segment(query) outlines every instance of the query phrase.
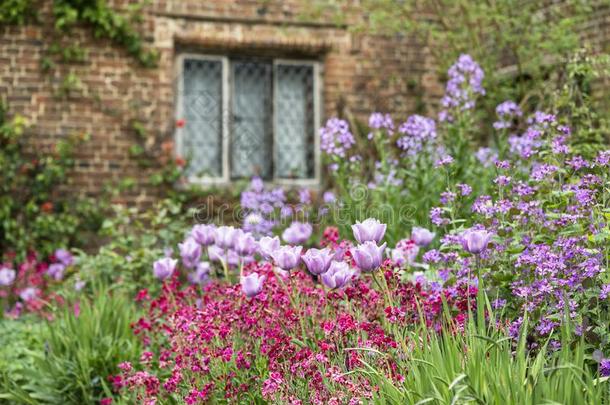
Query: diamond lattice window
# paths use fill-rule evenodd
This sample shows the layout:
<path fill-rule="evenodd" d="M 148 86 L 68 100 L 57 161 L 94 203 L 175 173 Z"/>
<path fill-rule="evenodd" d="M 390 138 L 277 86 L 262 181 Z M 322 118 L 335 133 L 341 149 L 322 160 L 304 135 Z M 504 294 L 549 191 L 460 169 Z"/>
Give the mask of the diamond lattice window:
<path fill-rule="evenodd" d="M 179 153 L 189 158 L 188 174 L 191 179 L 224 181 L 259 176 L 266 180 L 315 181 L 318 176 L 317 132 L 319 102 L 316 63 L 310 62 L 199 56 L 184 56 L 180 62 L 181 75 L 179 83 L 178 118 L 184 120 L 184 126 L 178 129 L 177 139 Z"/>

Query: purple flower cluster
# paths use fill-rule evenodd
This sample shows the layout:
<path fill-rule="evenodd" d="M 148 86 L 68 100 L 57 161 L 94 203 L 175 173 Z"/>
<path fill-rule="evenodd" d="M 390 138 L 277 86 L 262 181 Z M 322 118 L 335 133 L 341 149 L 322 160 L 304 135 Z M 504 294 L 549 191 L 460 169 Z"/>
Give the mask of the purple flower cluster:
<path fill-rule="evenodd" d="M 246 190 L 241 193 L 241 207 L 244 213 L 243 229 L 258 236 L 270 235 L 277 224 L 276 213 L 279 209 L 280 213 L 285 212 L 286 205 L 286 199 L 283 188 L 279 187 L 269 190 L 265 189 L 263 181 L 259 177 L 254 177 Z"/>
<path fill-rule="evenodd" d="M 499 104 L 496 108 L 496 113 L 498 117 L 498 121 L 494 122 L 493 127 L 496 129 L 505 129 L 510 128 L 514 119 L 518 117 L 522 116 L 522 112 L 519 106 L 514 102 L 509 100 Z"/>
<path fill-rule="evenodd" d="M 397 146 L 408 156 L 415 156 L 420 152 L 428 145 L 435 141 L 437 136 L 436 129 L 436 124 L 433 119 L 418 115 L 412 115 L 399 128 L 399 132 L 404 135 L 399 138 L 396 142 Z"/>
<path fill-rule="evenodd" d="M 370 115 L 369 120 L 369 127 L 377 130 L 381 129 L 385 129 L 390 136 L 394 130 L 394 124 L 390 114 L 386 114 L 375 112 Z"/>
<path fill-rule="evenodd" d="M 320 142 L 321 150 L 330 156 L 334 156 L 342 158 L 346 157 L 346 153 L 355 143 L 354 137 L 350 131 L 347 121 L 336 118 L 332 118 L 327 121 L 325 126 L 320 129 Z"/>
<path fill-rule="evenodd" d="M 445 94 L 441 102 L 444 109 L 439 115 L 440 121 L 453 121 L 451 111 L 462 111 L 474 108 L 475 104 L 475 99 L 477 95 L 484 95 L 485 91 L 482 85 L 484 73 L 480 66 L 474 61 L 470 55 L 462 54 L 454 65 L 452 65 L 448 71 L 449 78 L 446 87 Z"/>

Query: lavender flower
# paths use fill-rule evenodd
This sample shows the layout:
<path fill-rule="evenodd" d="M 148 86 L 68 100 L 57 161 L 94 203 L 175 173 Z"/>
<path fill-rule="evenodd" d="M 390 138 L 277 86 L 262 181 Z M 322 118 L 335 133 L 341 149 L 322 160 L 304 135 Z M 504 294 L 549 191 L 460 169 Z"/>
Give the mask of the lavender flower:
<path fill-rule="evenodd" d="M 366 241 L 361 244 L 351 249 L 351 253 L 354 259 L 356 265 L 361 271 L 370 272 L 380 267 L 383 259 L 383 253 L 386 247 L 386 243 L 378 247 L 374 241 Z"/>
<path fill-rule="evenodd" d="M 302 249 L 302 246 L 281 246 L 274 251 L 271 255 L 276 265 L 280 268 L 287 271 L 295 268 L 298 266 Z"/>
<path fill-rule="evenodd" d="M 295 245 L 304 243 L 308 240 L 312 233 L 312 226 L 307 223 L 303 223 L 295 221 L 287 228 L 286 228 L 282 234 L 282 239 L 286 242 Z"/>
<path fill-rule="evenodd" d="M 188 279 L 190 283 L 195 284 L 203 285 L 209 281 L 209 274 L 211 270 L 210 263 L 208 262 L 199 262 L 194 272 L 188 274 Z"/>
<path fill-rule="evenodd" d="M 394 128 L 394 124 L 390 114 L 386 114 L 375 112 L 370 115 L 369 120 L 369 127 L 373 129 L 386 129 L 390 135 L 393 133 Z"/>
<path fill-rule="evenodd" d="M 271 237 L 265 236 L 258 241 L 260 254 L 267 260 L 271 259 L 272 253 L 280 247 L 280 240 L 277 236 Z"/>
<path fill-rule="evenodd" d="M 65 265 L 61 263 L 54 263 L 49 266 L 47 270 L 47 274 L 52 278 L 55 280 L 60 280 L 63 278 L 63 274 L 65 270 Z"/>
<path fill-rule="evenodd" d="M 335 202 L 336 200 L 336 198 L 333 192 L 331 191 L 325 191 L 323 195 L 323 199 L 324 203 L 329 204 L 331 204 Z"/>
<path fill-rule="evenodd" d="M 320 142 L 321 150 L 331 156 L 341 157 L 342 158 L 346 156 L 346 151 L 350 149 L 355 144 L 355 140 L 349 129 L 349 125 L 346 121 L 336 118 L 332 118 L 327 121 L 326 126 L 320 129 Z"/>
<path fill-rule="evenodd" d="M 201 247 L 192 237 L 188 237 L 184 242 L 179 244 L 179 248 L 182 261 L 185 267 L 191 269 L 196 267 L 201 257 L 202 252 Z"/>
<path fill-rule="evenodd" d="M 475 154 L 475 156 L 484 167 L 488 167 L 492 165 L 498 158 L 498 152 L 488 147 L 480 147 Z"/>
<path fill-rule="evenodd" d="M 7 267 L 3 267 L 1 268 L 0 269 L 0 286 L 7 286 L 11 285 L 14 281 L 16 277 L 16 271 Z"/>
<path fill-rule="evenodd" d="M 423 247 L 427 246 L 431 243 L 434 238 L 436 234 L 424 228 L 420 227 L 413 227 L 412 229 L 411 238 L 417 245 Z"/>
<path fill-rule="evenodd" d="M 216 228 L 214 225 L 198 224 L 193 227 L 190 234 L 195 241 L 203 246 L 208 246 L 214 243 L 215 239 L 215 232 Z"/>
<path fill-rule="evenodd" d="M 215 236 L 215 244 L 219 247 L 223 249 L 229 249 L 233 247 L 235 242 L 235 238 L 237 235 L 237 229 L 232 226 L 221 226 L 216 229 Z"/>
<path fill-rule="evenodd" d="M 405 135 L 397 139 L 396 145 L 408 156 L 415 156 L 425 148 L 425 146 L 433 142 L 437 138 L 436 128 L 436 124 L 433 119 L 417 115 L 412 115 L 399 128 L 399 132 Z"/>
<path fill-rule="evenodd" d="M 378 244 L 383 238 L 387 228 L 386 224 L 382 224 L 379 220 L 373 218 L 369 218 L 361 222 L 356 221 L 356 224 L 352 225 L 352 229 L 354 237 L 358 243 L 363 243 L 367 241 L 373 241 Z"/>
<path fill-rule="evenodd" d="M 72 255 L 68 250 L 62 249 L 57 249 L 54 253 L 55 258 L 61 263 L 65 266 L 67 267 L 72 265 L 74 260 Z"/>
<path fill-rule="evenodd" d="M 254 238 L 251 234 L 247 232 L 243 232 L 240 230 L 236 235 L 234 246 L 235 252 L 242 256 L 249 256 L 255 253 L 257 247 L 256 242 Z"/>
<path fill-rule="evenodd" d="M 496 106 L 496 113 L 499 119 L 498 121 L 494 122 L 493 127 L 496 129 L 505 129 L 510 127 L 513 119 L 522 115 L 522 112 L 519 106 L 515 102 L 508 100 Z"/>
<path fill-rule="evenodd" d="M 313 248 L 308 250 L 301 258 L 310 272 L 315 275 L 319 275 L 325 273 L 329 268 L 332 259 L 334 255 L 328 248 L 322 249 L 317 249 Z"/>
<path fill-rule="evenodd" d="M 355 277 L 356 273 L 353 269 L 351 269 L 348 263 L 344 262 L 332 261 L 329 267 L 328 271 L 322 274 L 321 279 L 323 284 L 327 287 L 331 289 L 339 289 L 344 287 Z"/>
<path fill-rule="evenodd" d="M 480 66 L 474 61 L 470 55 L 462 54 L 454 65 L 452 65 L 448 71 L 449 80 L 446 85 L 445 94 L 441 102 L 444 109 L 439 115 L 439 119 L 450 121 L 453 119 L 449 111 L 454 110 L 462 111 L 474 108 L 476 95 L 484 95 L 485 91 L 482 86 L 482 82 L 484 77 L 484 73 Z"/>
<path fill-rule="evenodd" d="M 176 267 L 178 260 L 166 257 L 154 262 L 153 267 L 153 273 L 155 277 L 161 280 L 164 280 L 172 275 Z"/>
<path fill-rule="evenodd" d="M 469 229 L 462 233 L 461 238 L 462 247 L 468 252 L 477 255 L 486 249 L 489 242 L 491 238 L 491 234 L 484 230 L 473 229 Z"/>
<path fill-rule="evenodd" d="M 240 280 L 241 287 L 244 294 L 249 298 L 251 298 L 259 294 L 262 290 L 264 281 L 265 281 L 266 277 L 265 275 L 260 276 L 256 273 L 252 273 L 247 276 L 242 276 Z"/>

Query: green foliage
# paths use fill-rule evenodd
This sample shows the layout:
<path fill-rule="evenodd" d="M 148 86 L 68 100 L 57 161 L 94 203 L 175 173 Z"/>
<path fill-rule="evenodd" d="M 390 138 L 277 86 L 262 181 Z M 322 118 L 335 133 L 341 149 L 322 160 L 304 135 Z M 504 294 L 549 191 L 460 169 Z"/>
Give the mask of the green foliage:
<path fill-rule="evenodd" d="M 519 102 L 526 99 L 539 104 L 545 102 L 540 96 L 554 78 L 551 73 L 564 63 L 571 53 L 581 45 L 580 26 L 593 14 L 594 4 L 573 0 L 551 3 L 538 1 L 501 0 L 489 2 L 462 0 L 434 0 L 423 3 L 415 0 L 366 0 L 362 7 L 370 14 L 367 23 L 359 28 L 377 33 L 414 33 L 430 40 L 432 44 L 430 48 L 439 64 L 439 71 L 444 72 L 461 53 L 469 53 L 481 64 L 486 73 L 485 87 L 489 90 L 486 105 L 489 111 L 507 98 Z M 512 70 L 502 69 L 510 65 Z"/>
<path fill-rule="evenodd" d="M 133 26 L 138 19 L 139 6 L 132 7 L 132 14 L 128 17 L 116 12 L 103 0 L 53 0 L 53 12 L 55 19 L 55 26 L 58 31 L 68 33 L 73 26 L 82 23 L 91 27 L 96 38 L 106 38 L 123 47 L 145 67 L 155 67 L 158 56 L 156 52 L 145 49 L 141 36 Z"/>
<path fill-rule="evenodd" d="M 19 25 L 25 23 L 35 15 L 31 0 L 3 0 L 0 4 L 0 26 L 7 24 L 15 24 Z"/>
<path fill-rule="evenodd" d="M 141 349 L 138 338 L 133 335 L 129 324 L 136 318 L 136 310 L 132 301 L 110 289 L 101 288 L 95 291 L 92 300 L 72 301 L 56 311 L 54 319 L 45 324 L 27 323 L 20 321 L 1 321 L 0 330 L 11 332 L 0 334 L 5 344 L 0 345 L 0 376 L 0 397 L 13 403 L 40 404 L 95 404 L 102 398 L 112 396 L 107 377 L 118 372 L 117 364 L 124 359 L 135 360 Z"/>
<path fill-rule="evenodd" d="M 94 211 L 85 199 L 62 199 L 59 188 L 65 182 L 66 174 L 73 164 L 72 154 L 75 147 L 85 140 L 87 136 L 74 136 L 58 141 L 53 152 L 48 154 L 39 154 L 35 157 L 26 148 L 26 138 L 24 134 L 28 122 L 18 114 L 9 121 L 4 120 L 5 109 L 0 106 L 0 254 L 15 253 L 17 260 L 22 260 L 28 250 L 36 250 L 46 256 L 59 246 L 66 246 L 76 241 L 76 234 L 86 229 L 94 229 L 100 214 Z"/>
<path fill-rule="evenodd" d="M 525 332 L 518 344 L 500 330 L 492 327 L 482 330 L 469 321 L 464 333 L 455 333 L 449 327 L 440 334 L 432 333 L 425 327 L 409 333 L 412 348 L 407 357 L 400 362 L 400 366 L 409 371 L 402 384 L 395 383 L 374 368 L 365 365 L 361 371 L 381 387 L 372 403 L 381 404 L 408 403 L 459 404 L 473 403 L 496 404 L 536 404 L 545 403 L 596 404 L 607 403 L 610 399 L 607 378 L 597 378 L 595 371 L 590 368 L 589 359 L 585 352 L 585 345 L 580 342 L 570 344 L 569 340 L 564 339 L 562 348 L 555 352 L 545 345 L 535 354 L 526 349 Z"/>
<path fill-rule="evenodd" d="M 151 209 L 141 213 L 135 208 L 127 208 L 119 205 L 113 206 L 113 211 L 104 222 L 99 235 L 109 241 L 94 255 L 87 255 L 83 253 L 79 259 L 80 278 L 90 283 L 101 282 L 109 284 L 120 280 L 119 286 L 133 292 L 145 286 L 156 286 L 160 284 L 154 281 L 152 270 L 152 263 L 164 255 L 164 249 L 174 246 L 183 239 L 191 224 L 192 212 L 185 213 L 181 205 L 170 200 L 163 200 Z"/>

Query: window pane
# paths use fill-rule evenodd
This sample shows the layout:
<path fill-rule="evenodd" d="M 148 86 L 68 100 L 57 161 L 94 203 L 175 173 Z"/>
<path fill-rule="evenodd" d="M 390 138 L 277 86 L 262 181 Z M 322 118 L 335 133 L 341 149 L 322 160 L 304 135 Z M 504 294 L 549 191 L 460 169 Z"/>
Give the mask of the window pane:
<path fill-rule="evenodd" d="M 189 175 L 218 177 L 222 177 L 222 65 L 221 61 L 191 59 L 185 59 L 183 69 L 183 111 L 185 123 L 182 134 L 183 153 L 191 159 L 187 172 Z"/>
<path fill-rule="evenodd" d="M 314 147 L 314 100 L 313 77 L 313 66 L 299 65 L 276 65 L 275 135 L 275 178 L 314 178 Z"/>
<path fill-rule="evenodd" d="M 231 156 L 231 178 L 251 177 L 257 175 L 265 179 L 270 179 L 272 172 L 272 163 L 271 155 L 272 139 L 271 116 L 271 64 L 250 60 L 239 60 L 233 62 L 232 67 L 233 82 L 232 93 Z"/>

